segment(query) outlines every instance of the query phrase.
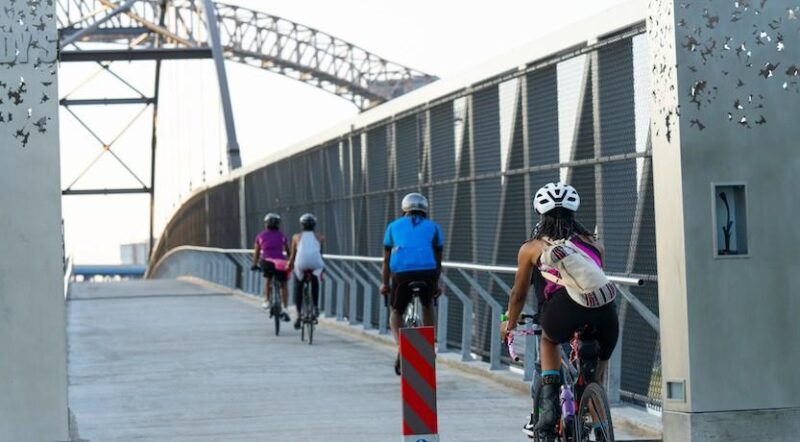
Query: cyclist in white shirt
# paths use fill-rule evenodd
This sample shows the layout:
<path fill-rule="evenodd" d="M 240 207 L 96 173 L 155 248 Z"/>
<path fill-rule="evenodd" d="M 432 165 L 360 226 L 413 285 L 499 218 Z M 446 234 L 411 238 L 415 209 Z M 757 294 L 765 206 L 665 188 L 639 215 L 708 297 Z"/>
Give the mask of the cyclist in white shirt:
<path fill-rule="evenodd" d="M 314 318 L 318 313 L 319 283 L 324 266 L 322 254 L 325 238 L 314 230 L 317 222 L 316 218 L 313 214 L 307 213 L 300 217 L 301 232 L 293 235 L 291 246 L 291 252 L 289 260 L 289 270 L 294 275 L 295 287 L 295 303 L 298 313 L 298 317 L 294 325 L 295 329 L 300 329 L 300 314 L 302 307 L 302 294 L 303 282 L 306 272 L 310 272 L 310 282 L 312 289 L 312 296 L 314 304 Z"/>

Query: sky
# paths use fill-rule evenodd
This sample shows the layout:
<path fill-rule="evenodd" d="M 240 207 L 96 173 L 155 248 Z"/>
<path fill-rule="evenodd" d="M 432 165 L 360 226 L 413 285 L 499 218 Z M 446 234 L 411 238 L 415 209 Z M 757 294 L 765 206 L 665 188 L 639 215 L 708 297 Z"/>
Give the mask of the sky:
<path fill-rule="evenodd" d="M 446 79 L 492 58 L 593 15 L 624 0 L 574 0 L 567 2 L 496 0 L 489 2 L 438 0 L 370 1 L 364 0 L 306 1 L 226 0 L 231 3 L 277 15 L 337 36 L 390 60 Z M 227 172 L 224 131 L 214 68 L 210 60 L 172 61 L 163 65 L 159 111 L 155 219 L 157 236 L 181 202 L 193 190 Z M 230 61 L 226 65 L 243 164 L 248 164 L 356 115 L 358 110 L 349 102 L 303 83 Z M 74 116 L 63 108 L 60 113 L 62 185 L 66 189 L 99 154 L 97 162 L 74 184 L 73 188 L 141 187 L 122 162 L 144 183 L 150 184 L 149 155 L 153 111 L 140 105 L 99 107 L 72 107 Z M 73 256 L 78 263 L 119 263 L 119 244 L 144 241 L 149 235 L 149 195 L 114 195 L 110 196 L 64 196 L 62 203 L 67 254 Z M 105 70 L 85 81 L 99 70 L 94 63 L 63 63 L 59 75 L 60 98 L 130 97 L 138 94 Z M 112 70 L 143 95 L 153 94 L 153 62 L 112 63 Z M 102 143 L 81 125 L 80 118 L 98 137 Z M 125 133 L 110 143 L 137 116 Z M 102 144 L 111 144 L 110 151 L 103 153 Z"/>

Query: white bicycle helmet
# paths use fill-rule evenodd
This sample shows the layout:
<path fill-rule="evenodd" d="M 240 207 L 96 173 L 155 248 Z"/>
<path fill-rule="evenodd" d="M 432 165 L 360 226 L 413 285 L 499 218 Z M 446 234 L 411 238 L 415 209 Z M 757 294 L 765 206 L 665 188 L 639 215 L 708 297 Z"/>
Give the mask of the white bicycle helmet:
<path fill-rule="evenodd" d="M 427 214 L 428 208 L 428 201 L 426 197 L 419 193 L 410 193 L 405 195 L 402 201 L 402 211 L 406 213 L 414 211 L 415 212 L 422 212 L 423 214 Z"/>
<path fill-rule="evenodd" d="M 575 188 L 570 185 L 559 182 L 557 183 L 548 183 L 537 191 L 533 199 L 533 203 L 534 209 L 537 214 L 544 214 L 558 207 L 562 207 L 574 212 L 577 211 L 580 205 L 580 198 Z"/>
<path fill-rule="evenodd" d="M 280 215 L 271 212 L 267 214 L 266 214 L 264 218 L 264 221 L 270 229 L 276 229 L 279 227 L 281 219 Z"/>

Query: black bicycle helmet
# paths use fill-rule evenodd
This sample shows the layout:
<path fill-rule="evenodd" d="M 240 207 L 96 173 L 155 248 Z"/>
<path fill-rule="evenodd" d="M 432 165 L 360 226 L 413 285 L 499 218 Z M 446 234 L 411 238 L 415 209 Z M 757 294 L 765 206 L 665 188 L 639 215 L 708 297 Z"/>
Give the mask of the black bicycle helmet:
<path fill-rule="evenodd" d="M 304 230 L 314 230 L 317 222 L 316 218 L 313 214 L 309 213 L 305 213 L 299 218 L 300 223 Z"/>

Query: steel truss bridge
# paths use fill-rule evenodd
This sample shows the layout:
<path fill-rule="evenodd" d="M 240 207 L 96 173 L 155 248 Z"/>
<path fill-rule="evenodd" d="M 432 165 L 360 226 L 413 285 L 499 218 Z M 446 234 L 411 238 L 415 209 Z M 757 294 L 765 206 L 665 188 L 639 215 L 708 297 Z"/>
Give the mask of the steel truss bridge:
<path fill-rule="evenodd" d="M 62 62 L 97 62 L 101 71 L 107 71 L 131 89 L 132 96 L 123 98 L 72 99 L 68 96 L 61 99 L 60 104 L 81 123 L 102 147 L 92 162 L 61 192 L 65 195 L 119 194 L 148 193 L 151 201 L 150 226 L 152 247 L 157 137 L 156 133 L 162 62 L 166 60 L 211 59 L 215 62 L 227 141 L 228 170 L 240 168 L 241 162 L 224 61 L 230 60 L 286 76 L 313 86 L 350 101 L 362 111 L 434 81 L 436 77 L 387 60 L 356 45 L 308 26 L 262 12 L 207 0 L 56 0 Z M 150 175 L 149 183 L 135 174 L 113 150 L 114 144 L 151 105 L 153 110 Z M 114 140 L 105 140 L 71 109 L 82 106 L 135 105 L 142 104 L 142 109 Z M 80 189 L 74 186 L 103 155 L 111 155 L 139 182 L 140 188 Z M 145 95 L 112 70 L 113 61 L 155 61 L 153 96 Z"/>

